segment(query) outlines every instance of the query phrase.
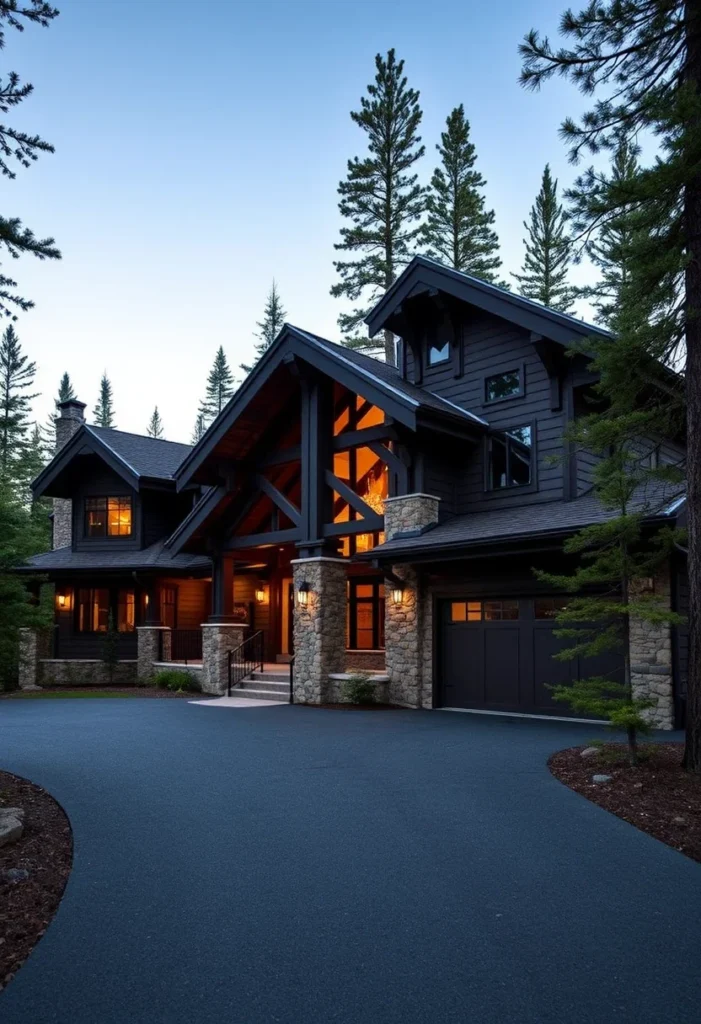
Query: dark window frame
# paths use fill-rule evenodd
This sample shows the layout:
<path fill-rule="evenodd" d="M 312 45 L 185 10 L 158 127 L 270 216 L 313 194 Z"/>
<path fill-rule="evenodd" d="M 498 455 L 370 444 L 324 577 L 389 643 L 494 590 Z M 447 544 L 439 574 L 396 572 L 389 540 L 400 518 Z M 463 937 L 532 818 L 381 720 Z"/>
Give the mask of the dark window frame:
<path fill-rule="evenodd" d="M 499 429 L 495 426 L 485 438 L 484 443 L 484 490 L 491 495 L 496 495 L 508 493 L 529 493 L 537 490 L 538 486 L 537 473 L 537 420 L 524 420 L 510 426 Z M 492 445 L 495 435 L 507 435 L 510 431 L 527 428 L 531 430 L 531 452 L 530 479 L 529 483 L 513 484 L 507 484 L 502 487 L 493 487 L 492 482 L 491 464 L 492 452 Z M 507 478 L 509 462 L 510 444 L 507 438 Z"/>
<path fill-rule="evenodd" d="M 120 635 L 132 635 L 141 621 L 139 596 L 137 587 L 121 584 L 103 584 L 96 586 L 76 586 L 74 590 L 73 629 L 74 634 L 81 635 L 104 636 L 109 626 L 109 618 L 111 615 L 114 628 Z M 80 619 L 81 594 L 87 591 L 89 595 L 90 622 L 92 626 L 92 609 L 94 592 L 103 590 L 108 594 L 107 604 L 108 620 L 105 629 L 80 629 Z M 129 630 L 119 630 L 119 619 L 120 595 L 125 592 L 132 592 L 134 599 L 133 603 L 134 613 L 134 627 Z"/>
<path fill-rule="evenodd" d="M 348 604 L 349 608 L 348 619 L 348 649 L 363 651 L 380 651 L 385 649 L 384 626 L 385 598 L 385 585 L 383 580 L 372 577 L 354 577 L 349 579 Z M 357 609 L 359 604 L 372 606 L 372 647 L 358 647 L 357 640 Z M 372 586 L 373 592 L 371 596 L 365 597 L 357 597 L 357 590 L 358 586 Z"/>
<path fill-rule="evenodd" d="M 133 539 L 135 535 L 135 504 L 131 494 L 101 494 L 97 495 L 85 495 L 83 502 L 83 537 L 89 540 L 108 541 Z M 129 533 L 109 533 L 109 501 L 116 501 L 120 503 L 128 503 L 130 511 L 130 528 Z M 104 507 L 104 529 L 101 533 L 91 532 L 89 525 L 89 514 L 93 511 L 100 511 L 97 504 L 102 503 Z"/>
<path fill-rule="evenodd" d="M 426 346 L 425 367 L 427 370 L 442 366 L 451 362 L 452 356 L 450 339 L 446 339 L 443 345 L 439 346 L 438 340 L 434 334 L 427 337 Z M 445 347 L 447 354 L 434 361 L 431 360 L 431 351 L 442 351 Z"/>
<path fill-rule="evenodd" d="M 491 371 L 482 375 L 481 380 L 481 385 L 482 405 L 491 407 L 499 404 L 505 402 L 517 401 L 526 397 L 526 366 L 525 362 L 520 362 L 515 365 L 507 369 L 496 372 Z M 488 381 L 501 376 L 515 372 L 519 375 L 519 390 L 512 394 L 497 398 L 491 399 L 487 398 L 487 389 Z"/>

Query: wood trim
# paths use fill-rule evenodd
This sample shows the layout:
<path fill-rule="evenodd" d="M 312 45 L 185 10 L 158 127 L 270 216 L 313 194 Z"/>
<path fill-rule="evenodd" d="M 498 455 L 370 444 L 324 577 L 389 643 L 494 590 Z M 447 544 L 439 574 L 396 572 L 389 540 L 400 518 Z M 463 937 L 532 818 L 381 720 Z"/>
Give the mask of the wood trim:
<path fill-rule="evenodd" d="M 386 424 L 377 425 L 356 430 L 346 430 L 333 438 L 333 451 L 345 450 L 356 447 L 367 446 L 371 447 L 371 442 L 397 439 L 397 433 L 394 428 Z"/>
<path fill-rule="evenodd" d="M 327 537 L 331 537 L 348 536 L 384 530 L 384 518 L 374 513 L 371 517 L 337 523 L 325 524 L 322 530 L 322 536 Z"/>
<path fill-rule="evenodd" d="M 280 491 L 263 475 L 259 474 L 256 477 L 256 482 L 262 492 L 273 501 L 273 502 L 298 528 L 301 523 L 301 511 Z"/>
<path fill-rule="evenodd" d="M 325 482 L 329 488 L 336 491 L 348 504 L 366 520 L 371 517 L 376 517 L 376 512 L 368 505 L 342 480 L 336 476 L 330 470 L 326 470 L 324 476 Z"/>
<path fill-rule="evenodd" d="M 283 530 L 271 531 L 258 534 L 240 535 L 231 536 L 223 543 L 223 550 L 228 551 L 265 545 L 276 545 L 299 541 L 301 537 L 301 530 L 297 528 Z"/>

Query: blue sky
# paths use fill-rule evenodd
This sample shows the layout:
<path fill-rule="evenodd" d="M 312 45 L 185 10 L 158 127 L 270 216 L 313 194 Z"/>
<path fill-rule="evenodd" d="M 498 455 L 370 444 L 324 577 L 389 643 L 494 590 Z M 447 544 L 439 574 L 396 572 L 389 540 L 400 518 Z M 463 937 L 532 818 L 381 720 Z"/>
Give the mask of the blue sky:
<path fill-rule="evenodd" d="M 575 177 L 557 130 L 564 116 L 582 111 L 585 103 L 571 86 L 558 80 L 536 95 L 519 88 L 518 42 L 531 26 L 555 35 L 564 0 L 494 0 L 486 5 L 445 0 L 308 0 L 192 3 L 158 0 L 57 0 L 62 14 L 47 31 L 29 26 L 22 35 L 8 30 L 2 64 L 34 83 L 36 93 L 12 113 L 12 123 L 50 139 L 57 151 L 3 185 L 3 214 L 18 216 L 40 236 L 54 235 L 64 255 L 60 264 L 23 259 L 11 267 L 22 292 L 37 303 L 16 325 L 24 348 L 39 364 L 37 417 L 45 420 L 62 371 L 70 372 L 80 398 L 92 408 L 103 368 L 113 381 L 117 426 L 142 433 L 155 403 L 159 405 L 168 439 L 188 441 L 215 348 L 222 344 L 233 367 L 250 358 L 266 294 L 275 276 L 291 322 L 336 340 L 339 303 L 328 294 L 335 277 L 332 262 L 340 224 L 336 191 L 349 157 L 363 153 L 364 136 L 348 117 L 374 75 L 374 55 L 394 46 L 413 87 L 420 89 L 426 156 L 418 171 L 427 183 L 435 163 L 435 146 L 449 110 L 463 102 L 501 241 L 505 272 L 518 270 L 523 257 L 523 225 L 547 161 L 563 186 Z"/>

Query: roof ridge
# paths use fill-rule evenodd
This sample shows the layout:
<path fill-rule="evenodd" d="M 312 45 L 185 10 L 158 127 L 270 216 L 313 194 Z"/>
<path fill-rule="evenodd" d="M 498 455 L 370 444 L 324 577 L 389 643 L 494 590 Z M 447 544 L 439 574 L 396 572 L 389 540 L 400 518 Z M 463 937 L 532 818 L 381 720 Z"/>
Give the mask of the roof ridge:
<path fill-rule="evenodd" d="M 141 434 L 131 431 L 126 431 L 111 427 L 106 427 L 85 422 L 85 426 L 101 431 L 108 431 L 115 433 L 150 441 L 176 445 L 180 447 L 187 447 L 191 448 L 193 446 L 185 442 L 179 442 L 164 438 L 156 438 L 146 434 Z"/>

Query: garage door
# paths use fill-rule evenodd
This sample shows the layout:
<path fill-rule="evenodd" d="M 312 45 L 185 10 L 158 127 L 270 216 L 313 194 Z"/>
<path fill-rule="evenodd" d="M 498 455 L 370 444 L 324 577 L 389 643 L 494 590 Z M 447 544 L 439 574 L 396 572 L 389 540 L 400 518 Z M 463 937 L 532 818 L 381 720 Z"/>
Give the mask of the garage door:
<path fill-rule="evenodd" d="M 549 687 L 596 675 L 605 676 L 616 682 L 622 681 L 622 657 L 613 652 L 592 658 L 555 661 L 553 655 L 571 644 L 554 636 L 555 616 L 566 601 L 563 597 L 538 597 L 441 600 L 438 606 L 438 702 L 439 706 L 572 715 L 568 706 L 554 701 Z"/>

